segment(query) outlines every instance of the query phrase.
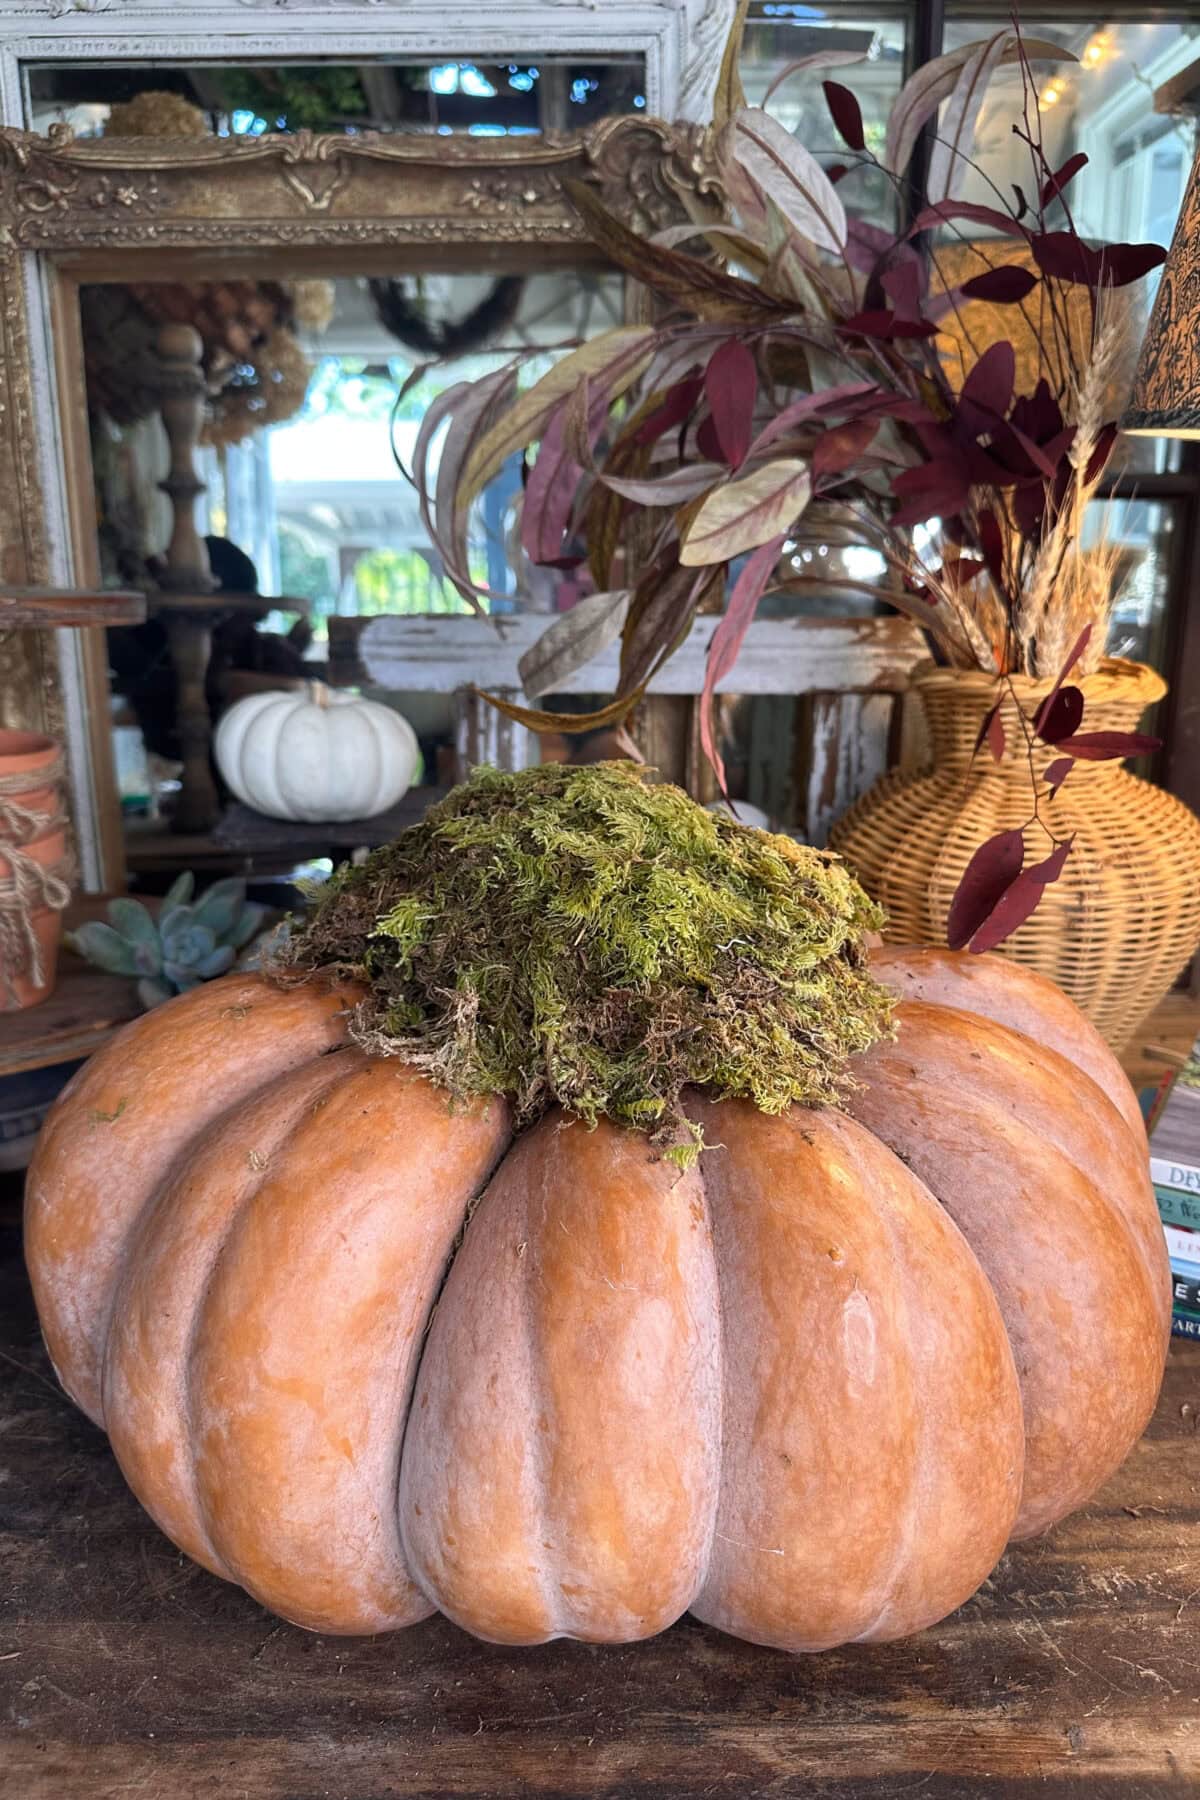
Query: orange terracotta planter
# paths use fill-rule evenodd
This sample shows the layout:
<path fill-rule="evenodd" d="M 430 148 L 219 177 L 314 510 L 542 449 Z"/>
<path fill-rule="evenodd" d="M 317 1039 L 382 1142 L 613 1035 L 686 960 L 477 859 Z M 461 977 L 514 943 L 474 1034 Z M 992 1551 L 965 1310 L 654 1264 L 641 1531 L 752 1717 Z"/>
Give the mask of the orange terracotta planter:
<path fill-rule="evenodd" d="M 53 739 L 32 732 L 0 728 L 0 784 L 10 777 L 27 778 L 32 781 L 38 774 L 51 772 L 60 755 L 59 746 Z M 0 806 L 8 797 L 23 809 L 52 816 L 59 812 L 58 793 L 51 773 L 48 784 L 7 796 L 0 792 Z"/>
<path fill-rule="evenodd" d="M 56 981 L 58 951 L 62 933 L 62 912 L 45 906 L 35 911 L 31 920 L 38 949 L 38 963 L 41 979 L 35 981 L 32 970 L 21 973 L 6 971 L 6 980 L 0 991 L 0 1010 L 10 1011 L 23 1009 L 45 1000 L 53 992 Z M 22 846 L 23 853 L 44 867 L 51 868 L 63 862 L 66 854 L 65 829 L 60 826 Z M 12 874 L 12 865 L 5 853 L 6 846 L 0 843 L 0 881 Z"/>
<path fill-rule="evenodd" d="M 66 836 L 57 783 L 60 746 L 51 739 L 28 731 L 0 730 L 0 881 L 12 876 L 13 862 L 6 852 L 11 846 L 47 870 L 58 868 L 66 859 Z M 26 1008 L 46 999 L 55 987 L 57 957 L 62 931 L 62 912 L 48 906 L 37 908 L 31 921 L 38 951 L 36 970 L 5 970 L 0 990 L 0 1010 L 8 1011 Z M 25 821 L 24 814 L 36 815 Z"/>

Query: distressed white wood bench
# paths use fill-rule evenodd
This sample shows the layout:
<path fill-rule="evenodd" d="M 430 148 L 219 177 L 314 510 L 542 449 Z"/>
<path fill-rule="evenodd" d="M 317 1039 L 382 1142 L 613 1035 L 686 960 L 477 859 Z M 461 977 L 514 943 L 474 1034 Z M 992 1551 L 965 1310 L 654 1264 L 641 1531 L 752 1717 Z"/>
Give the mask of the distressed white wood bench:
<path fill-rule="evenodd" d="M 897 704 L 913 669 L 928 653 L 911 623 L 898 617 L 862 619 L 771 619 L 754 622 L 747 633 L 735 668 L 718 687 L 719 693 L 804 699 L 807 741 L 799 760 L 797 824 L 811 842 L 822 843 L 834 818 L 895 760 L 898 741 Z M 550 623 L 545 615 L 511 615 L 485 619 L 467 615 L 386 616 L 330 620 L 333 679 L 365 681 L 391 691 L 453 694 L 456 698 L 456 745 L 464 767 L 484 762 L 514 770 L 538 761 L 536 736 L 478 698 L 478 687 L 519 703 L 523 698 L 518 662 Z M 650 683 L 650 696 L 695 701 L 702 692 L 706 657 L 717 618 L 698 618 L 687 640 Z M 616 644 L 565 680 L 555 691 L 567 695 L 612 693 L 617 679 L 618 651 Z"/>

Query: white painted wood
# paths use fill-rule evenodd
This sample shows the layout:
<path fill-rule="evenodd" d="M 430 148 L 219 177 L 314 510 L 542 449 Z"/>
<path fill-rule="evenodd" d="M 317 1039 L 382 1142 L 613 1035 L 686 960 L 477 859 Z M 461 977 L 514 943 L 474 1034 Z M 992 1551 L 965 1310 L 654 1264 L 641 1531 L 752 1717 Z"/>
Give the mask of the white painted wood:
<path fill-rule="evenodd" d="M 455 693 L 456 718 L 455 745 L 459 763 L 458 779 L 464 778 L 470 769 L 485 764 L 511 773 L 539 764 L 540 746 L 538 735 L 509 718 L 465 686 Z M 520 703 L 522 696 L 515 690 L 492 690 L 499 698 Z"/>
<path fill-rule="evenodd" d="M 832 823 L 888 768 L 888 749 L 896 698 L 892 693 L 819 694 L 812 706 L 812 738 L 809 753 L 808 776 L 801 802 L 800 822 L 806 841 L 819 847 L 825 846 Z"/>
<path fill-rule="evenodd" d="M 913 666 L 927 655 L 917 631 L 903 619 L 827 620 L 762 620 L 749 627 L 733 672 L 718 685 L 718 691 L 745 695 L 818 693 L 857 690 L 901 691 Z M 371 683 L 394 690 L 449 693 L 466 685 L 520 693 L 519 659 L 547 627 L 546 616 L 522 615 L 492 619 L 431 615 L 414 617 L 381 616 L 365 622 L 358 638 L 360 660 Z M 705 661 L 717 618 L 697 619 L 687 640 L 649 685 L 652 694 L 697 695 L 703 690 Z M 619 652 L 615 645 L 574 674 L 557 691 L 572 694 L 609 694 L 615 690 Z"/>
<path fill-rule="evenodd" d="M 443 0 L 179 0 L 15 0 L 0 0 L 0 91 L 6 124 L 23 125 L 25 77 L 30 64 L 49 59 L 232 63 L 260 57 L 293 63 L 336 54 L 338 60 L 410 57 L 415 59 L 643 55 L 648 115 L 705 123 L 710 117 L 721 55 L 735 11 L 735 0 L 472 0 L 469 6 L 447 6 Z"/>

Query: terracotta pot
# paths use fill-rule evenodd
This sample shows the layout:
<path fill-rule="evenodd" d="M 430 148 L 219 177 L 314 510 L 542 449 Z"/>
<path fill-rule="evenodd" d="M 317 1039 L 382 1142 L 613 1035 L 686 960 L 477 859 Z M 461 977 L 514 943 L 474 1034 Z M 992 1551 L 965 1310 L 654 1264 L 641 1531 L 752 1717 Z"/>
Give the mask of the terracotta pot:
<path fill-rule="evenodd" d="M 55 988 L 58 952 L 62 933 L 62 912 L 46 907 L 34 911 L 32 923 L 38 949 L 41 979 L 35 981 L 31 970 L 21 973 L 5 972 L 6 979 L 0 986 L 0 1010 L 10 1011 L 23 1009 L 35 1005 L 49 997 Z M 22 846 L 22 852 L 44 867 L 51 868 L 64 861 L 66 854 L 65 827 L 58 826 Z M 5 846 L 0 842 L 0 880 L 12 874 L 12 865 L 5 853 Z"/>
<path fill-rule="evenodd" d="M 33 780 L 38 774 L 51 771 L 60 754 L 59 745 L 50 738 L 28 731 L 0 729 L 0 785 L 12 777 Z M 50 817 L 59 812 L 59 802 L 56 788 L 52 780 L 44 786 L 36 786 L 11 794 L 0 793 L 0 805 L 6 799 L 25 810 L 43 813 Z"/>
<path fill-rule="evenodd" d="M 1076 844 L 1059 881 L 1049 887 L 1035 915 L 1001 946 L 1003 953 L 1055 980 L 1119 1050 L 1163 996 L 1200 941 L 1200 823 L 1178 800 L 1113 763 L 1078 762 L 1055 798 L 1049 800 L 1043 774 L 1062 752 L 1040 744 L 1031 751 L 1043 815 L 1058 839 L 1072 835 Z M 1001 711 L 1009 750 L 998 765 L 986 751 L 974 753 L 981 726 L 996 697 L 996 681 L 985 673 L 931 668 L 917 675 L 912 684 L 926 715 L 932 747 L 931 768 L 919 773 L 897 771 L 883 777 L 839 820 L 829 840 L 888 914 L 887 941 L 944 945 L 950 903 L 972 853 L 998 831 L 1026 826 L 1032 812 L 1033 784 L 1016 707 L 1008 696 Z M 1142 665 L 1110 658 L 1080 682 L 1087 700 L 1083 730 L 1134 730 L 1146 708 L 1167 692 L 1161 677 Z M 1014 685 L 1027 718 L 1052 684 L 1018 677 Z M 1026 831 L 1027 862 L 1041 862 L 1051 849 L 1048 836 L 1035 824 Z"/>

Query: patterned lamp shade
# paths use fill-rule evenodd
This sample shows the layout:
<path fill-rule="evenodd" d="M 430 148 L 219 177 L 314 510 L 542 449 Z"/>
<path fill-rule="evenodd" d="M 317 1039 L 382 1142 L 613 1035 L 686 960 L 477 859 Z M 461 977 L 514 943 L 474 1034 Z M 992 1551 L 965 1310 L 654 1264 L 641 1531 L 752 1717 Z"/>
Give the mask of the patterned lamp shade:
<path fill-rule="evenodd" d="M 1122 429 L 1135 434 L 1200 439 L 1200 157 L 1193 170 L 1145 338 L 1129 408 L 1122 421 Z"/>

